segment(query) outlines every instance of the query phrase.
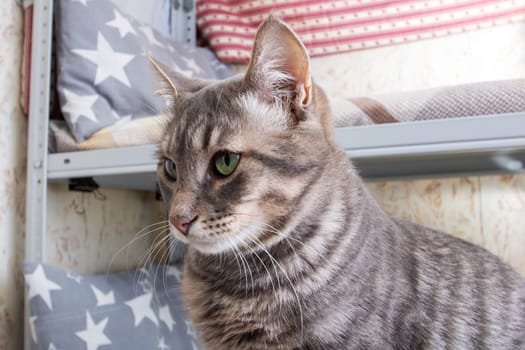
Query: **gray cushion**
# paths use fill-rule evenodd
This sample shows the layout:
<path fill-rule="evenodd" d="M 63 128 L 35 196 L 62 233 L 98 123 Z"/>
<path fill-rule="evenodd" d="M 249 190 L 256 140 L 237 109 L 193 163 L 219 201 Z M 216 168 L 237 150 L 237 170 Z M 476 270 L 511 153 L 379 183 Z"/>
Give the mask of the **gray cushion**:
<path fill-rule="evenodd" d="M 152 349 L 200 349 L 194 330 L 184 310 L 180 294 L 180 285 L 181 271 L 176 267 L 154 266 L 148 269 L 105 275 L 89 275 L 75 273 L 51 266 L 25 262 L 24 269 L 30 308 L 30 329 L 32 337 L 32 348 L 45 350 L 54 349 L 87 349 L 94 350 L 117 349 L 137 350 Z"/>
<path fill-rule="evenodd" d="M 191 76 L 210 79 L 222 79 L 231 75 L 230 69 L 218 61 L 210 50 L 179 43 L 163 37 L 149 26 L 139 23 L 119 11 L 110 0 L 68 0 L 55 2 L 56 6 L 57 86 L 61 109 L 71 131 L 77 141 L 83 141 L 94 132 L 123 118 L 137 118 L 160 114 L 165 111 L 164 102 L 154 94 L 158 86 L 157 78 L 144 53 L 150 52 L 156 59 L 173 68 L 186 73 Z"/>

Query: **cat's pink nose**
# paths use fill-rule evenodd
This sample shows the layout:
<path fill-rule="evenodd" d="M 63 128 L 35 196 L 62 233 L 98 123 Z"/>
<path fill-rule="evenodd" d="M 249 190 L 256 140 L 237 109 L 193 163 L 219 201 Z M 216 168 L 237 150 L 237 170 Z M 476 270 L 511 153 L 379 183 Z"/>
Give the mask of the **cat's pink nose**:
<path fill-rule="evenodd" d="M 170 217 L 170 221 L 172 225 L 184 235 L 187 236 L 190 225 L 197 219 L 197 216 L 190 218 L 186 216 L 181 216 L 178 215 Z"/>

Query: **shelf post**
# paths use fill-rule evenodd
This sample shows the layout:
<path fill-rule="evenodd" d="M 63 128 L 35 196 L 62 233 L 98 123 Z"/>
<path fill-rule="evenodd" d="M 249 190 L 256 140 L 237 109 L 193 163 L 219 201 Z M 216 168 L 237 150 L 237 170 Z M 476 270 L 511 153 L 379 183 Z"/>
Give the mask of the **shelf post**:
<path fill-rule="evenodd" d="M 36 262 L 43 262 L 45 257 L 46 212 L 47 196 L 47 163 L 50 81 L 51 54 L 52 40 L 52 26 L 53 0 L 40 0 L 33 2 L 33 15 L 31 49 L 30 96 L 28 132 L 27 173 L 26 188 L 25 260 Z M 29 302 L 26 295 L 24 300 L 24 316 L 25 320 L 24 335 L 24 349 L 29 350 L 31 346 L 31 330 L 29 320 Z"/>

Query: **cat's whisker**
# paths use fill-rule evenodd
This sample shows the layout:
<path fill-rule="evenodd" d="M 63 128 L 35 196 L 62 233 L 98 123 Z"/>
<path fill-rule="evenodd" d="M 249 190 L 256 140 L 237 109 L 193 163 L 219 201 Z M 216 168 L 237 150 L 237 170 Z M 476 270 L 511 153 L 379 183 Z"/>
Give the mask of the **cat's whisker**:
<path fill-rule="evenodd" d="M 270 277 L 270 281 L 272 285 L 272 289 L 274 290 L 275 297 L 276 296 L 279 307 L 279 312 L 281 311 L 282 301 L 280 297 L 280 294 L 276 292 L 274 287 L 273 286 L 273 282 L 271 274 L 266 267 L 264 263 L 259 257 L 259 256 L 256 251 L 247 244 L 245 242 L 244 245 L 250 249 L 259 259 L 263 265 L 267 272 Z M 270 259 L 277 281 L 278 286 L 277 287 L 277 291 L 280 291 L 282 288 L 280 280 L 279 274 L 276 267 L 274 262 Z M 255 240 L 250 239 L 251 242 L 256 244 Z"/>
<path fill-rule="evenodd" d="M 154 263 L 159 256 L 158 263 L 157 265 L 156 263 L 155 272 L 153 278 L 153 285 L 155 286 L 156 285 L 157 275 L 158 277 L 159 265 L 160 267 L 162 261 L 162 257 L 166 252 L 165 250 L 161 249 L 160 248 L 168 243 L 169 243 L 170 235 L 166 235 L 160 239 L 158 244 L 157 245 L 156 251 L 152 259 L 151 263 Z M 157 301 L 160 306 L 160 301 L 158 297 L 158 295 L 155 295 Z M 160 258 L 159 254 L 161 255 Z"/>
<path fill-rule="evenodd" d="M 134 243 L 139 240 L 160 229 L 167 227 L 167 221 L 163 220 L 152 224 L 145 227 L 139 230 L 128 243 L 125 244 L 116 251 L 111 258 L 110 262 L 109 262 L 107 270 L 109 271 L 116 257 L 126 248 L 126 255 L 125 260 L 127 263 L 127 255 L 129 251 L 129 247 Z"/>
<path fill-rule="evenodd" d="M 141 256 L 139 259 L 136 270 L 135 269 L 133 280 L 136 281 L 134 289 L 134 294 L 136 295 L 139 289 L 139 285 L 141 285 L 143 281 L 144 277 L 144 276 L 141 275 L 145 272 L 142 272 L 143 269 L 146 270 L 146 268 L 143 264 L 143 260 L 146 255 L 151 254 L 151 247 L 149 247 Z M 149 275 L 150 271 L 148 269 L 147 273 L 149 277 Z"/>
<path fill-rule="evenodd" d="M 301 244 L 307 248 L 313 249 L 307 245 L 300 241 L 292 237 L 284 235 L 284 234 L 277 229 L 268 224 L 265 225 L 269 227 L 269 229 L 266 229 L 262 232 L 269 232 L 278 235 L 284 239 L 288 244 L 292 250 L 294 254 L 294 256 L 301 260 L 305 260 L 306 259 L 299 254 L 298 254 L 295 248 L 289 240 L 293 240 L 300 244 Z M 303 269 L 298 271 L 300 273 L 303 278 L 305 273 Z M 316 252 L 312 250 L 315 253 L 320 257 L 319 253 Z M 325 258 L 321 256 L 323 259 Z M 262 241 L 261 244 L 263 244 Z"/>
<path fill-rule="evenodd" d="M 251 237 L 256 240 L 252 242 L 256 243 L 259 246 L 279 268 L 285 277 L 287 279 L 292 290 L 295 295 L 297 302 L 299 310 L 300 315 L 301 331 L 301 339 L 303 338 L 304 326 L 304 319 L 301 301 L 300 300 L 299 295 L 295 287 L 288 274 L 282 266 L 272 255 L 266 248 L 262 242 L 256 237 Z"/>
<path fill-rule="evenodd" d="M 234 256 L 236 261 L 237 267 L 238 265 L 239 275 L 239 285 L 240 285 L 242 278 L 242 273 L 237 252 L 232 241 L 228 239 L 229 245 L 232 250 Z"/>
<path fill-rule="evenodd" d="M 315 254 L 318 257 L 322 259 L 324 263 L 329 263 L 326 259 L 323 255 L 323 254 L 317 251 L 312 247 L 308 244 L 288 235 L 285 235 L 280 231 L 274 228 L 270 225 L 266 224 L 269 228 L 272 231 L 267 231 L 278 235 L 289 242 L 290 240 L 296 242 L 305 248 L 311 253 Z M 294 251 L 294 252 L 298 255 L 295 249 L 295 248 L 290 245 L 290 246 Z"/>
<path fill-rule="evenodd" d="M 248 283 L 248 275 L 250 276 L 250 280 L 252 285 L 252 296 L 253 294 L 253 275 L 249 265 L 249 263 L 246 257 L 243 252 L 239 249 L 235 243 L 234 241 L 233 244 L 236 248 L 239 254 L 239 256 L 243 262 L 243 266 L 245 266 L 245 293 L 247 296 L 249 288 Z"/>
<path fill-rule="evenodd" d="M 179 241 L 175 239 L 171 239 L 169 242 L 167 249 L 164 254 L 165 256 L 160 258 L 162 262 L 163 261 L 162 259 L 166 259 L 166 266 L 168 266 L 170 261 L 171 253 L 171 252 L 175 250 L 177 246 L 180 242 Z M 166 268 L 164 273 L 163 280 L 163 284 L 164 290 L 167 294 L 168 293 L 167 282 L 168 278 L 167 277 L 167 271 Z"/>
<path fill-rule="evenodd" d="M 278 289 L 281 289 L 281 285 L 279 276 L 277 272 L 277 270 L 273 262 L 273 261 L 270 260 L 272 263 L 275 273 L 276 277 L 277 277 Z M 251 225 L 249 224 L 244 227 L 248 228 L 252 228 L 259 229 L 260 227 L 256 225 Z M 292 250 L 293 250 L 295 255 L 297 255 L 295 250 L 293 246 L 288 242 L 287 242 Z M 263 228 L 263 232 L 265 232 L 268 230 L 264 229 Z M 267 231 L 272 233 L 274 232 L 272 231 Z M 286 239 L 287 238 L 283 236 L 283 238 L 284 238 Z"/>
<path fill-rule="evenodd" d="M 156 242 L 155 247 L 152 251 L 152 253 L 150 256 L 150 261 L 145 263 L 151 265 L 155 263 L 155 261 L 159 261 L 159 265 L 161 260 L 156 260 L 159 256 L 159 254 L 163 254 L 165 250 L 161 249 L 165 244 L 169 242 L 170 236 L 171 235 L 166 235 L 160 239 Z M 156 279 L 156 274 L 154 276 Z"/>
<path fill-rule="evenodd" d="M 257 245 L 261 250 L 267 254 L 275 269 L 275 266 L 279 267 L 279 268 L 289 284 L 293 292 L 298 305 L 300 318 L 301 328 L 301 338 L 303 337 L 304 327 L 304 318 L 301 301 L 297 292 L 289 275 L 282 266 L 273 256 L 259 239 L 257 236 L 253 236 L 248 237 L 248 240 Z M 251 250 L 254 255 L 259 259 L 265 268 L 268 274 L 270 274 L 266 266 L 261 259 L 255 250 L 247 244 L 239 240 L 241 244 Z M 272 230 L 262 229 L 271 232 L 278 231 L 274 229 Z M 248 225 L 247 227 L 252 227 L 259 228 L 253 224 L 252 226 Z M 275 294 L 275 289 L 272 281 L 272 287 Z M 283 304 L 279 299 L 279 307 Z M 279 281 L 279 277 L 276 270 L 276 276 Z M 281 289 L 280 282 L 279 283 L 279 289 Z M 296 255 L 295 249 L 292 248 Z M 285 239 L 287 237 L 282 237 Z"/>
<path fill-rule="evenodd" d="M 169 235 L 167 235 L 158 240 L 152 248 L 147 260 L 144 265 L 150 267 L 150 271 L 151 273 L 151 268 L 154 264 L 154 262 L 157 258 L 159 254 L 163 254 L 161 249 L 158 249 L 163 245 L 164 245 L 169 238 Z M 153 290 L 156 290 L 155 285 L 156 287 L 156 282 L 159 268 L 159 264 L 156 264 L 155 270 L 153 273 L 152 284 Z M 160 307 L 160 301 L 158 296 L 155 292 L 154 294 L 155 300 Z"/>
<path fill-rule="evenodd" d="M 242 252 L 242 251 L 239 250 L 240 256 L 245 261 L 248 272 L 249 272 L 251 284 L 252 286 L 251 291 L 252 289 L 252 297 L 254 294 L 254 281 L 252 272 L 248 261 L 246 257 Z M 239 241 L 242 245 L 243 242 L 239 240 Z M 234 244 L 236 243 L 234 240 Z M 234 238 L 233 236 L 232 238 Z"/>
<path fill-rule="evenodd" d="M 245 292 L 247 295 L 248 287 L 248 279 L 247 272 L 245 264 L 245 260 L 243 260 L 242 252 L 237 248 L 235 244 L 229 237 L 225 236 L 226 238 L 230 243 L 231 247 L 232 247 L 235 254 L 236 255 L 238 255 L 242 264 L 245 278 Z M 238 272 L 241 274 L 241 271 Z"/>
<path fill-rule="evenodd" d="M 164 225 L 166 226 L 162 226 L 154 228 L 142 234 L 140 239 L 155 233 L 156 234 L 160 234 L 158 233 L 164 230 L 168 230 L 169 232 L 169 225 Z M 125 256 L 125 263 L 129 270 L 129 261 L 128 263 L 129 257 L 129 247 L 126 251 Z M 152 247 L 148 247 L 148 251 L 150 248 Z"/>
<path fill-rule="evenodd" d="M 139 240 L 149 235 L 156 230 L 165 227 L 163 226 L 156 228 L 156 226 L 167 225 L 167 221 L 165 220 L 163 221 L 157 222 L 147 226 L 138 231 L 131 240 L 124 245 L 115 252 L 112 256 L 106 270 L 106 275 L 108 275 L 114 261 L 119 254 L 125 249 L 127 249 L 125 258 L 126 266 L 127 264 L 127 259 L 130 246 Z M 149 228 L 155 227 L 153 230 Z M 145 231 L 149 229 L 149 231 Z"/>
<path fill-rule="evenodd" d="M 146 269 L 151 264 L 149 263 L 154 251 L 157 251 L 158 254 L 158 248 L 169 235 L 167 235 L 158 241 L 154 242 L 152 246 L 148 249 L 146 251 L 141 257 L 139 260 L 138 264 L 138 268 L 135 272 L 134 280 L 137 280 L 137 275 L 139 272 L 141 267 L 142 268 Z M 169 229 L 160 233 L 161 235 L 169 232 Z M 138 285 L 137 285 L 135 289 L 135 295 L 137 292 Z M 139 279 L 138 284 L 142 282 Z M 148 273 L 148 274 L 152 271 L 149 271 Z"/>
<path fill-rule="evenodd" d="M 170 254 L 169 254 L 171 247 L 173 243 L 173 240 L 168 240 L 166 249 L 165 250 L 161 255 L 159 258 L 159 265 L 164 266 L 163 270 L 162 281 L 162 285 L 165 292 L 167 291 L 167 275 L 166 268 L 169 264 L 169 258 Z"/>
<path fill-rule="evenodd" d="M 317 251 L 312 247 L 308 244 L 288 235 L 285 235 L 280 231 L 271 225 L 266 223 L 261 223 L 268 228 L 263 229 L 267 232 L 273 233 L 280 236 L 284 239 L 289 240 L 296 242 L 304 247 L 321 259 L 326 263 L 329 263 L 326 259 L 323 255 L 323 254 Z M 246 213 L 234 212 L 233 215 L 243 215 L 251 217 L 256 217 L 256 215 Z M 292 249 L 296 254 L 296 252 L 295 248 L 290 245 L 290 242 L 289 244 Z"/>
<path fill-rule="evenodd" d="M 163 226 L 169 226 L 169 224 L 168 220 L 162 220 L 157 222 L 156 222 L 146 226 L 141 229 L 135 234 L 133 238 L 134 238 L 141 234 L 149 229 L 158 228 L 156 227 Z"/>
<path fill-rule="evenodd" d="M 291 239 L 311 250 L 313 252 L 318 256 L 323 258 L 324 259 L 320 254 L 304 243 L 298 240 L 291 237 L 285 235 L 281 232 L 272 226 L 268 224 L 262 224 L 266 226 L 266 227 L 261 228 L 255 225 L 251 225 L 249 224 L 245 226 L 247 227 L 256 228 L 260 229 L 262 233 L 268 232 L 279 236 L 285 240 L 293 252 L 294 256 L 301 257 L 297 252 L 294 246 L 291 244 L 290 239 Z M 253 216 L 255 215 L 243 214 L 246 215 Z M 242 213 L 238 213 L 238 214 L 243 215 Z"/>
<path fill-rule="evenodd" d="M 157 249 L 159 245 L 159 240 L 154 240 L 154 241 L 150 247 L 145 251 L 139 259 L 138 264 L 136 264 L 140 267 L 143 267 L 149 263 L 151 256 Z M 160 235 L 165 235 L 170 230 L 165 228 L 164 230 L 158 230 L 157 234 Z"/>
<path fill-rule="evenodd" d="M 161 226 L 155 227 L 145 232 L 138 236 L 135 240 L 142 239 L 151 235 L 155 235 L 164 230 L 168 229 L 168 225 L 163 225 Z M 130 270 L 129 253 L 129 249 L 130 245 L 129 244 L 127 245 L 124 257 L 124 262 L 128 270 L 129 268 Z M 136 262 L 132 265 L 135 267 L 140 265 L 140 262 Z M 145 252 L 149 251 L 150 247 L 149 245 Z"/>
<path fill-rule="evenodd" d="M 270 272 L 262 259 L 254 249 L 247 244 L 243 242 L 241 243 L 248 248 L 257 258 L 261 263 L 266 271 L 269 277 L 272 288 L 274 295 L 278 296 L 277 289 L 276 291 L 272 276 Z M 279 285 L 279 290 L 280 288 L 280 283 Z"/>
<path fill-rule="evenodd" d="M 169 266 L 170 260 L 170 254 L 175 248 L 179 242 L 178 240 L 174 239 L 168 239 L 168 243 L 166 248 L 163 252 L 159 258 L 159 265 L 163 265 L 164 267 L 163 269 L 162 284 L 164 292 L 167 296 L 169 294 L 169 290 L 172 290 L 172 288 L 168 288 L 168 281 L 167 266 Z M 168 234 L 168 237 L 173 238 L 169 236 Z"/>

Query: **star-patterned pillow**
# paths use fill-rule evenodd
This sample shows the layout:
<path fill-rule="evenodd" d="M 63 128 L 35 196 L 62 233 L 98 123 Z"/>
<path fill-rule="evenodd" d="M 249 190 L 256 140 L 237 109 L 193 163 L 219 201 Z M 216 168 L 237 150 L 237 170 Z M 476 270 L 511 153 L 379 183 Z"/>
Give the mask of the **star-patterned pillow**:
<path fill-rule="evenodd" d="M 25 263 L 24 270 L 30 309 L 29 325 L 32 339 L 32 349 L 47 350 L 55 349 L 102 350 L 112 349 L 141 350 L 147 349 L 174 350 L 196 350 L 200 349 L 195 332 L 184 310 L 180 294 L 180 286 L 181 270 L 174 266 L 153 266 L 149 268 L 115 274 L 99 275 L 80 274 L 41 264 Z"/>
<path fill-rule="evenodd" d="M 165 111 L 164 102 L 154 94 L 158 86 L 157 78 L 146 56 L 147 52 L 163 63 L 190 76 L 211 79 L 224 79 L 232 74 L 230 69 L 218 61 L 210 50 L 176 42 L 162 36 L 149 26 L 135 21 L 119 11 L 110 0 L 64 0 L 55 2 L 57 66 L 57 87 L 61 110 L 76 141 L 83 141 L 95 132 L 120 120 L 139 118 L 161 114 Z"/>

